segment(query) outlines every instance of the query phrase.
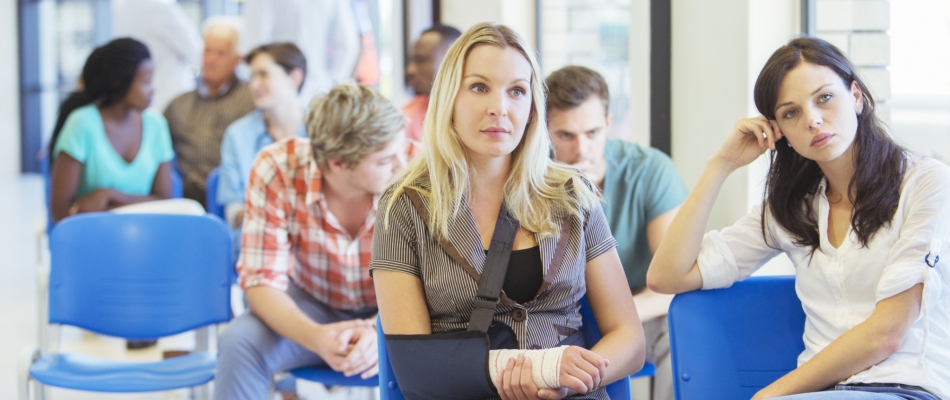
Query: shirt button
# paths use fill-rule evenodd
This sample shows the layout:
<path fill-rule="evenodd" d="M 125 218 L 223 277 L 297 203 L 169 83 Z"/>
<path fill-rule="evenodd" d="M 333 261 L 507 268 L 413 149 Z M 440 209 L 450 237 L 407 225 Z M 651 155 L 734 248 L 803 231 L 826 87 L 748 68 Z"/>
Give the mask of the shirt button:
<path fill-rule="evenodd" d="M 517 322 L 521 322 L 525 321 L 526 317 L 526 313 L 527 314 L 525 310 L 520 308 L 512 311 L 511 314 L 512 319 Z"/>

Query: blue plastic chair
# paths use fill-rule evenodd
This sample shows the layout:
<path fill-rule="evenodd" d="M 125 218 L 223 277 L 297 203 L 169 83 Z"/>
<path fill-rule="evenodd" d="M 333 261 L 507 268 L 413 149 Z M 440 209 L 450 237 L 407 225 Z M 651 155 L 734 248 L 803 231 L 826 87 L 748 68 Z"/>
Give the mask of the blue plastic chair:
<path fill-rule="evenodd" d="M 379 370 L 380 400 L 403 400 L 404 396 L 400 390 L 389 359 L 386 343 L 380 320 L 377 318 L 377 328 L 379 352 L 378 364 Z M 585 296 L 581 301 L 582 331 L 589 346 L 593 346 L 600 340 L 601 335 Z M 629 379 L 621 379 L 607 386 L 606 390 L 610 398 L 616 400 L 631 400 L 631 389 Z M 631 377 L 635 377 L 644 372 L 645 368 Z"/>
<path fill-rule="evenodd" d="M 46 211 L 47 222 L 46 227 L 46 234 L 49 235 L 54 224 L 51 212 L 51 178 L 50 161 L 47 155 L 40 159 L 40 170 L 44 186 L 44 203 Z"/>
<path fill-rule="evenodd" d="M 209 174 L 206 181 L 206 189 L 205 208 L 208 213 L 219 217 L 223 219 L 225 218 L 223 206 L 217 202 L 217 193 L 220 176 L 220 172 L 218 168 L 214 168 Z"/>
<path fill-rule="evenodd" d="M 713 393 L 717 399 L 749 399 L 758 391 L 797 367 L 797 358 L 804 349 L 803 337 L 805 315 L 794 288 L 794 276 L 754 277 L 738 283 L 727 289 L 691 292 L 676 296 L 672 302 L 669 314 L 672 365 L 676 398 L 681 400 L 706 399 Z"/>
<path fill-rule="evenodd" d="M 358 375 L 347 377 L 342 372 L 337 372 L 329 368 L 304 367 L 288 371 L 294 378 L 321 383 L 328 386 L 366 387 L 377 387 L 379 383 L 378 377 L 372 377 L 368 379 L 363 379 Z"/>
<path fill-rule="evenodd" d="M 183 198 L 183 180 L 179 171 L 177 163 L 177 159 L 173 159 L 172 162 L 171 180 L 172 186 L 172 198 Z"/>
<path fill-rule="evenodd" d="M 168 390 L 202 385 L 213 379 L 217 359 L 208 348 L 208 328 L 231 320 L 228 277 L 230 240 L 227 226 L 217 218 L 206 216 L 135 214 L 89 213 L 65 219 L 53 229 L 50 240 L 51 262 L 49 293 L 49 329 L 51 337 L 58 337 L 58 325 L 65 324 L 102 334 L 136 340 L 150 339 L 198 329 L 198 350 L 185 356 L 157 362 L 135 363 L 106 360 L 80 354 L 58 352 L 58 343 L 53 342 L 50 349 L 28 349 L 21 360 L 19 390 L 20 399 L 30 399 L 30 386 L 34 384 L 40 397 L 44 385 L 80 390 L 106 392 L 138 392 Z"/>

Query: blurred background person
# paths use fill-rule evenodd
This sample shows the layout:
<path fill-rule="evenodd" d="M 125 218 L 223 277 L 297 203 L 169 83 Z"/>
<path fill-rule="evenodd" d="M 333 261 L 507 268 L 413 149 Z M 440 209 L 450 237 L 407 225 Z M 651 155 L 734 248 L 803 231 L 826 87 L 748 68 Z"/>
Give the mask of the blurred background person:
<path fill-rule="evenodd" d="M 303 104 L 307 103 L 315 94 L 327 92 L 334 84 L 352 79 L 360 53 L 361 39 L 357 19 L 350 1 L 332 0 L 245 0 L 241 14 L 246 26 L 246 39 L 245 48 L 250 49 L 267 43 L 288 42 L 296 44 L 302 51 L 308 61 L 310 67 L 301 92 Z"/>
<path fill-rule="evenodd" d="M 300 49 L 292 43 L 275 43 L 261 46 L 251 51 L 246 58 L 252 73 L 250 88 L 256 109 L 233 123 L 227 129 L 220 149 L 221 155 L 220 179 L 218 190 L 218 201 L 225 206 L 226 218 L 232 227 L 240 227 L 244 219 L 245 195 L 253 163 L 259 151 L 266 146 L 292 136 L 307 137 L 304 125 L 304 110 L 299 107 L 297 96 L 306 78 L 308 63 Z"/>
<path fill-rule="evenodd" d="M 201 51 L 201 38 L 197 28 L 177 2 L 173 0 L 114 0 L 112 4 L 113 37 L 131 37 L 144 43 L 151 52 L 154 65 L 154 94 L 151 106 L 158 110 L 164 110 L 168 103 L 179 94 L 194 89 L 195 85 L 193 66 L 198 65 L 198 57 Z"/>
<path fill-rule="evenodd" d="M 83 89 L 71 94 L 59 111 L 64 121 L 53 133 L 51 144 L 53 158 L 50 208 L 55 222 L 78 213 L 105 211 L 121 206 L 147 201 L 171 198 L 171 161 L 174 156 L 165 119 L 158 113 L 147 109 L 152 100 L 152 86 L 153 67 L 149 51 L 145 45 L 133 39 L 121 38 L 112 41 L 94 50 L 85 63 L 82 74 Z"/>
<path fill-rule="evenodd" d="M 210 17 L 203 25 L 204 50 L 202 54 L 201 75 L 198 80 L 196 89 L 180 95 L 169 104 L 164 113 L 169 125 L 173 144 L 177 157 L 177 166 L 182 176 L 184 197 L 205 203 L 207 175 L 221 163 L 221 144 L 225 130 L 231 123 L 255 109 L 248 84 L 240 80 L 234 72 L 241 62 L 239 51 L 241 20 L 231 17 Z"/>
<path fill-rule="evenodd" d="M 402 107 L 402 111 L 409 119 L 406 128 L 407 139 L 417 142 L 421 142 L 422 126 L 428 106 L 430 92 L 434 82 L 436 74 L 449 47 L 460 37 L 461 33 L 458 29 L 443 25 L 436 25 L 423 32 L 413 46 L 406 72 L 407 86 L 413 90 L 414 97 Z"/>

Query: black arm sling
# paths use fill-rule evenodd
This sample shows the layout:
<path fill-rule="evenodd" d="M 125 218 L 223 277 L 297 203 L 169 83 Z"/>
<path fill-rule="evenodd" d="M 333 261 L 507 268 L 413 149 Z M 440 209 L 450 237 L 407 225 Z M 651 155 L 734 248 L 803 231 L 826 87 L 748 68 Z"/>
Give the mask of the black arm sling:
<path fill-rule="evenodd" d="M 491 381 L 488 365 L 489 350 L 519 348 L 516 336 L 509 326 L 493 320 L 496 305 L 499 301 L 516 233 L 521 223 L 512 216 L 506 207 L 502 205 L 494 230 L 483 270 L 478 282 L 477 294 L 473 299 L 474 307 L 466 330 L 423 335 L 385 335 L 386 342 L 394 374 L 405 397 L 412 400 L 443 399 L 475 400 L 499 397 Z M 406 192 L 417 212 L 427 221 L 428 214 L 418 192 L 408 188 Z M 579 329 L 560 344 L 585 346 L 583 335 Z"/>

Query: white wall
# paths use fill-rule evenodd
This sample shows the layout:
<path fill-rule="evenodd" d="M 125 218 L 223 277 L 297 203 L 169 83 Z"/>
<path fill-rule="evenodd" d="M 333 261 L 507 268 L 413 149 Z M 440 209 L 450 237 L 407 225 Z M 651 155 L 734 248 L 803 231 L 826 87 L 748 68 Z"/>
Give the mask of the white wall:
<path fill-rule="evenodd" d="M 749 35 L 748 18 L 750 0 L 673 0 L 672 5 L 672 54 L 671 89 L 672 153 L 674 162 L 688 187 L 695 185 L 708 159 L 719 146 L 738 118 L 747 116 L 751 92 L 748 63 Z M 741 169 L 732 175 L 726 183 L 713 211 L 709 226 L 717 229 L 731 224 L 747 212 L 747 170 Z"/>
<path fill-rule="evenodd" d="M 631 0 L 630 39 L 629 45 L 630 81 L 631 86 L 630 97 L 630 131 L 624 139 L 646 146 L 650 145 L 650 58 L 650 0 Z"/>
<path fill-rule="evenodd" d="M 20 170 L 20 130 L 19 67 L 18 44 L 17 1 L 0 1 L 0 178 L 12 177 L 18 175 Z"/>
<path fill-rule="evenodd" d="M 799 33 L 799 0 L 673 0 L 672 5 L 672 151 L 674 162 L 688 187 L 695 185 L 708 159 L 719 146 L 739 118 L 758 115 L 753 102 L 753 86 L 760 70 L 773 51 Z M 736 171 L 725 183 L 708 224 L 708 229 L 720 229 L 733 223 L 761 200 L 762 186 L 766 164 L 762 161 Z M 764 269 L 766 273 L 791 273 L 789 261 L 783 257 Z"/>

